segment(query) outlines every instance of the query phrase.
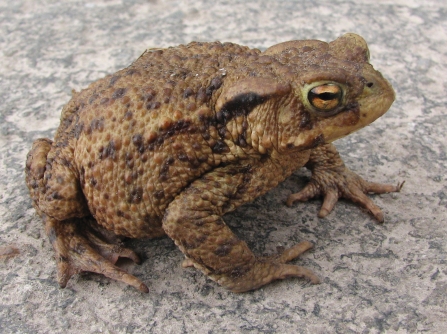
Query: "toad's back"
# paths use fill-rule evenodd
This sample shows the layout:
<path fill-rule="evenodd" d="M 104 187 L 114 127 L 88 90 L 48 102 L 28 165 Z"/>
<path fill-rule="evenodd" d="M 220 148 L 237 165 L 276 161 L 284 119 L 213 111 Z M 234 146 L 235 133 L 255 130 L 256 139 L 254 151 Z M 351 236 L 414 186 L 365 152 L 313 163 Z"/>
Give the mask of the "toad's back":
<path fill-rule="evenodd" d="M 213 99 L 226 77 L 227 71 L 232 71 L 228 64 L 239 62 L 244 62 L 251 57 L 255 57 L 260 51 L 229 43 L 194 43 L 188 45 L 160 50 L 149 50 L 129 67 L 94 83 L 79 93 L 74 93 L 73 99 L 64 110 L 60 127 L 54 140 L 61 147 L 52 154 L 57 160 L 74 154 L 73 164 L 67 167 L 79 173 L 80 186 L 88 204 L 89 210 L 100 224 L 117 234 L 133 237 L 144 237 L 162 234 L 161 218 L 167 205 L 185 186 L 208 170 L 229 159 L 235 159 L 217 131 Z M 52 177 L 65 178 L 69 175 L 63 170 Z"/>

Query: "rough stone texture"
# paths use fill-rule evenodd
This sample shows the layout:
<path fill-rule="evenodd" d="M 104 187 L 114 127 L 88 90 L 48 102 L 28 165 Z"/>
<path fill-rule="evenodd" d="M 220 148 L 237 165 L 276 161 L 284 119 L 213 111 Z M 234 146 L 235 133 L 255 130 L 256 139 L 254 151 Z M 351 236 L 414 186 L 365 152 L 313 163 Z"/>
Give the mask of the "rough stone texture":
<path fill-rule="evenodd" d="M 447 102 L 447 4 L 433 0 L 420 5 L 418 1 L 335 1 L 318 3 L 309 1 L 232 0 L 212 4 L 206 1 L 73 1 L 0 0 L 0 333 L 87 332 L 91 333 L 194 332 L 286 332 L 309 333 L 338 332 L 342 333 L 419 332 L 444 333 L 447 326 L 447 165 L 445 131 L 447 124 L 446 108 Z M 299 171 L 276 189 L 226 217 L 227 224 L 258 253 L 274 253 L 277 246 L 290 246 L 304 239 L 315 242 L 315 249 L 294 262 L 314 270 L 323 281 L 315 287 L 302 280 L 278 281 L 252 293 L 234 294 L 226 291 L 197 271 L 179 267 L 183 257 L 170 239 L 130 241 L 126 243 L 145 259 L 141 267 L 124 261 L 122 265 L 149 285 L 150 293 L 146 295 L 124 285 L 93 274 L 76 275 L 63 290 L 56 284 L 53 252 L 31 203 L 24 181 L 24 161 L 32 141 L 39 137 L 52 137 L 58 124 L 61 108 L 69 100 L 71 88 L 79 90 L 94 80 L 128 65 L 147 48 L 175 45 L 192 41 L 230 41 L 263 49 L 279 42 L 294 39 L 315 38 L 329 41 L 348 31 L 359 33 L 368 41 L 373 64 L 392 82 L 398 97 L 390 111 L 372 125 L 336 143 L 347 165 L 369 179 L 380 182 L 407 181 L 400 194 L 374 196 L 374 200 L 386 213 L 386 222 L 379 226 L 371 216 L 343 200 L 326 219 L 316 218 L 321 201 L 287 207 L 283 203 L 289 194 L 303 188 L 307 172 Z"/>

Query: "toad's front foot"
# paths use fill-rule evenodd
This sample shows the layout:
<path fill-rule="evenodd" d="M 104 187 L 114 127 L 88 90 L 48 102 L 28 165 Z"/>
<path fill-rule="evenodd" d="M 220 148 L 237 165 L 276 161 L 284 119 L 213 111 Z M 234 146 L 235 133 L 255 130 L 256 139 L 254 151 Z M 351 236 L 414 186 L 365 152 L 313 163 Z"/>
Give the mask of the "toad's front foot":
<path fill-rule="evenodd" d="M 118 240 L 107 240 L 106 235 L 93 228 L 87 219 L 69 219 L 62 222 L 46 217 L 46 230 L 56 254 L 57 268 L 57 277 L 59 285 L 64 288 L 71 277 L 75 274 L 84 271 L 94 272 L 116 280 L 121 281 L 134 287 L 145 293 L 149 291 L 146 285 L 138 279 L 125 271 L 114 265 L 120 257 L 128 258 L 139 264 L 140 260 L 132 250 L 122 247 Z M 82 220 L 82 230 L 79 224 Z"/>
<path fill-rule="evenodd" d="M 324 196 L 324 200 L 318 216 L 322 218 L 331 212 L 339 198 L 347 198 L 359 204 L 365 208 L 381 223 L 384 221 L 384 216 L 381 210 L 366 194 L 371 193 L 379 194 L 393 192 L 399 192 L 403 186 L 404 182 L 394 185 L 369 182 L 365 180 L 344 166 L 344 165 L 331 168 L 314 168 L 311 180 L 300 192 L 290 195 L 287 200 L 287 205 L 290 206 L 297 201 L 305 201 L 318 196 Z"/>

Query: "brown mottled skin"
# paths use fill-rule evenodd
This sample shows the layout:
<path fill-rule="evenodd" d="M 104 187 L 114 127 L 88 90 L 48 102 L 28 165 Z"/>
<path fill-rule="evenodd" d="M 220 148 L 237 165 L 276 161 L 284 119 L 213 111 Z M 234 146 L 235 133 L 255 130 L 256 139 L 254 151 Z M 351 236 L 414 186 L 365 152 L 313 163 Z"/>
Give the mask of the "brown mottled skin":
<path fill-rule="evenodd" d="M 147 287 L 138 279 L 114 265 L 119 256 L 139 260 L 134 252 L 122 247 L 117 236 L 137 238 L 157 237 L 167 234 L 186 256 L 185 266 L 194 266 L 228 289 L 239 292 L 255 289 L 274 280 L 290 277 L 306 277 L 316 284 L 319 280 L 310 270 L 286 263 L 311 247 L 311 243 L 305 241 L 275 256 L 261 258 L 254 255 L 243 241 L 239 240 L 224 223 L 223 215 L 263 194 L 304 165 L 314 172 L 310 183 L 300 193 L 289 196 L 288 205 L 319 195 L 326 196 L 319 216 L 324 216 L 331 211 L 340 196 L 352 199 L 371 211 L 379 221 L 383 221 L 382 213 L 365 194 L 399 191 L 400 186 L 382 185 L 367 182 L 346 168 L 331 142 L 369 124 L 386 112 L 394 100 L 393 88 L 369 63 L 369 53 L 365 42 L 359 35 L 347 34 L 330 43 L 312 40 L 281 43 L 263 51 L 229 43 L 193 43 L 172 48 L 148 50 L 129 67 L 95 82 L 72 98 L 62 111 L 61 122 L 54 139 L 38 139 L 34 143 L 26 162 L 26 180 L 35 208 L 44 220 L 46 231 L 55 249 L 59 283 L 63 288 L 71 276 L 81 271 L 93 271 L 126 283 L 147 292 Z"/>

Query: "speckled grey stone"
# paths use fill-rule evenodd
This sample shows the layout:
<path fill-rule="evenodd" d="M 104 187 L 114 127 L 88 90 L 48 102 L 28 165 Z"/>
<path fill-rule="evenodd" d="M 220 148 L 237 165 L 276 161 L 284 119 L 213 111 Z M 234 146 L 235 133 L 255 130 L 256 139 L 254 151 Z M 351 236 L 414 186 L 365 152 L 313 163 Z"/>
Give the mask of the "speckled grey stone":
<path fill-rule="evenodd" d="M 96 1 L 0 0 L 0 247 L 13 246 L 21 252 L 16 256 L 0 259 L 0 333 L 218 333 L 229 332 L 252 333 L 413 333 L 417 332 L 444 333 L 447 326 L 447 148 L 445 136 L 447 125 L 447 5 L 444 1 L 388 0 L 366 1 L 300 1 L 232 0 L 217 2 L 202 0 L 169 1 L 125 0 Z M 315 242 L 315 249 L 295 261 L 317 272 L 323 284 L 313 286 L 302 280 L 289 280 L 273 283 L 253 293 L 230 294 L 197 271 L 180 267 L 183 256 L 170 239 L 128 241 L 144 260 L 141 266 L 123 261 L 122 265 L 149 285 L 150 293 L 146 295 L 124 285 L 93 274 L 75 275 L 64 290 L 56 284 L 53 252 L 31 204 L 24 181 L 24 161 L 32 141 L 40 137 L 52 137 L 58 125 L 61 108 L 69 100 L 71 89 L 80 90 L 94 80 L 128 65 L 148 47 L 164 47 L 192 41 L 230 41 L 264 49 L 279 42 L 294 39 L 316 38 L 329 41 L 348 31 L 359 33 L 369 42 L 373 65 L 391 81 L 397 92 L 397 100 L 389 112 L 372 125 L 336 143 L 349 167 L 369 179 L 380 182 L 407 181 L 401 193 L 374 196 L 374 200 L 386 213 L 386 222 L 379 226 L 370 215 L 348 202 L 342 200 L 325 220 L 316 217 L 321 200 L 286 208 L 282 201 L 303 186 L 308 173 L 300 170 L 276 189 L 225 218 L 228 224 L 257 253 L 273 253 L 278 246 L 288 246 L 305 239 Z"/>

